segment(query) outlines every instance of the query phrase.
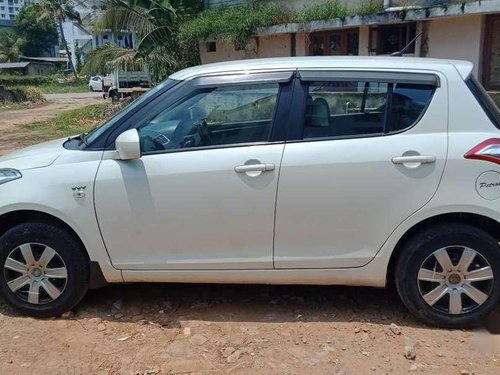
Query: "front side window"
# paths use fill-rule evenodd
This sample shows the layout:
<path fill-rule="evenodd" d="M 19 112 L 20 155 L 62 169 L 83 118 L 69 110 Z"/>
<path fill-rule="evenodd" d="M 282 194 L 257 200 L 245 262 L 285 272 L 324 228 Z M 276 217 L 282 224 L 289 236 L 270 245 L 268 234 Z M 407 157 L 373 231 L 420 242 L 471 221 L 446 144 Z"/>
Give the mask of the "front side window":
<path fill-rule="evenodd" d="M 435 87 L 431 85 L 367 81 L 329 81 L 325 82 L 310 82 L 308 86 L 308 93 L 306 103 L 303 139 L 315 138 L 352 137 L 378 135 L 402 131 L 414 125 L 423 114 L 432 97 Z"/>
<path fill-rule="evenodd" d="M 138 128 L 143 153 L 157 152 L 190 148 L 264 142 L 269 140 L 279 91 L 279 83 L 270 84 L 236 85 L 196 90 L 179 102 L 167 108 L 150 121 Z"/>

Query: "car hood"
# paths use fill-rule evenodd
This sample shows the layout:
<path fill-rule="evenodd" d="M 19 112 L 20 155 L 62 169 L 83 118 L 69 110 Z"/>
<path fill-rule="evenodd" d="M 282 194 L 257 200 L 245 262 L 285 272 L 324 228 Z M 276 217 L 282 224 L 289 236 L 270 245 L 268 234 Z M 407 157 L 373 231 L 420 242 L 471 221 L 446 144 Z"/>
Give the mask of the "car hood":
<path fill-rule="evenodd" d="M 63 143 L 68 138 L 64 138 L 31 146 L 8 154 L 0 158 L 0 168 L 12 168 L 20 170 L 23 170 L 46 167 L 52 164 L 64 151 Z"/>

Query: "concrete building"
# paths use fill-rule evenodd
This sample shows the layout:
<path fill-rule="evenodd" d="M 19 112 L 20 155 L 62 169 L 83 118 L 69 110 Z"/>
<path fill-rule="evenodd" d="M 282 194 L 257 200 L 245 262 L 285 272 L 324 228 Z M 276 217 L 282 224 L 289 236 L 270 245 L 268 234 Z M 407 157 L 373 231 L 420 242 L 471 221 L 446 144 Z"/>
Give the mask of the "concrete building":
<path fill-rule="evenodd" d="M 38 0 L 0 0 L 0 20 L 7 20 L 14 21 L 20 9 L 25 5 L 33 4 L 38 2 Z"/>
<path fill-rule="evenodd" d="M 367 16 L 352 16 L 341 19 L 277 25 L 259 29 L 244 49 L 238 49 L 230 42 L 209 40 L 199 43 L 202 63 L 247 58 L 285 56 L 330 55 L 384 55 L 400 50 L 417 35 L 422 34 L 406 52 L 407 55 L 416 56 L 470 60 L 475 66 L 475 73 L 488 89 L 500 91 L 500 0 L 467 1 L 425 0 L 380 0 L 384 12 Z M 321 0 L 265 0 L 261 2 L 280 2 L 293 9 L 299 10 L 321 2 Z M 226 6 L 236 6 L 245 0 L 205 0 L 205 7 Z M 342 1 L 348 6 L 356 6 L 360 1 Z"/>

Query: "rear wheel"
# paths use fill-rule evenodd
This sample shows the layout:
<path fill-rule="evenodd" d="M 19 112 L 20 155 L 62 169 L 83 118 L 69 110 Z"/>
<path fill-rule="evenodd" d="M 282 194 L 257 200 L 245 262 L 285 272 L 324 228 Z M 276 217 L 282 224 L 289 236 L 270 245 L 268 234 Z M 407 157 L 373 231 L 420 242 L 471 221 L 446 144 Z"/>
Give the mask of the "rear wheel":
<path fill-rule="evenodd" d="M 404 303 L 412 313 L 427 323 L 440 326 L 458 328 L 478 325 L 496 306 L 500 300 L 500 248 L 496 240 L 484 231 L 468 225 L 452 223 L 429 228 L 412 238 L 405 246 L 396 266 L 396 287 Z"/>
<path fill-rule="evenodd" d="M 0 290 L 7 301 L 14 307 L 23 313 L 38 317 L 57 316 L 74 307 L 83 297 L 88 289 L 89 275 L 89 262 L 80 245 L 71 235 L 64 230 L 54 225 L 43 223 L 26 223 L 17 226 L 6 232 L 0 239 L 0 263 L 2 270 L 0 277 Z"/>

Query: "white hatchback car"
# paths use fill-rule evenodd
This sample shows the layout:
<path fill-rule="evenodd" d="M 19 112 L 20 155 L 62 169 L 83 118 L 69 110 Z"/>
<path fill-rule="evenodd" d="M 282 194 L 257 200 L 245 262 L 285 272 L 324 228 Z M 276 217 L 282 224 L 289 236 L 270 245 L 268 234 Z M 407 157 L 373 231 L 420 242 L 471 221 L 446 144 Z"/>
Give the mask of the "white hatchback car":
<path fill-rule="evenodd" d="M 100 76 L 95 76 L 91 77 L 88 84 L 89 86 L 89 91 L 95 92 L 94 91 L 98 92 L 103 91 L 103 78 Z"/>
<path fill-rule="evenodd" d="M 283 58 L 212 64 L 180 71 L 90 134 L 44 143 L 0 158 L 0 290 L 7 301 L 22 312 L 41 317 L 57 315 L 75 306 L 90 288 L 121 282 L 191 282 L 216 283 L 317 284 L 383 287 L 394 283 L 406 307 L 427 323 L 450 327 L 474 326 L 499 304 L 500 295 L 500 114 L 471 73 L 473 68 L 469 62 L 391 57 L 381 58 L 320 58 Z"/>

